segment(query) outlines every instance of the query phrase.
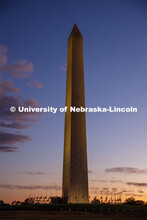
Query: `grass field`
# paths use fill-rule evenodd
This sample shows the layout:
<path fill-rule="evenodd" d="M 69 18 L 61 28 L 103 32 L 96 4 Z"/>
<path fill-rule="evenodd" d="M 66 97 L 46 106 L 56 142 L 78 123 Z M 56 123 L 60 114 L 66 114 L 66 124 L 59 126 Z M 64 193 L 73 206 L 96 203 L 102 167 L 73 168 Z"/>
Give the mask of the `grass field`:
<path fill-rule="evenodd" d="M 142 212 L 147 213 L 147 206 L 141 206 L 127 205 L 121 204 L 123 205 L 105 204 L 35 204 L 33 205 L 22 205 L 4 206 L 0 206 L 0 211 L 6 211 L 25 210 L 49 210 L 68 211 L 98 211 L 102 212 L 104 211 L 108 212 L 112 211 L 117 212 Z"/>
<path fill-rule="evenodd" d="M 34 205 L 12 206 L 1 206 L 0 209 L 0 219 L 3 220 L 19 220 L 17 219 L 24 220 L 46 220 L 50 219 L 55 220 L 59 219 L 60 220 L 67 219 L 74 220 L 83 220 L 81 219 L 88 220 L 86 219 L 92 220 L 96 219 L 101 220 L 126 220 L 130 219 L 135 220 L 147 219 L 147 206 L 136 206 L 120 205 L 98 204 L 43 204 L 39 204 L 38 205 Z"/>
<path fill-rule="evenodd" d="M 116 212 L 111 212 L 113 211 L 108 212 L 104 211 L 105 212 L 87 211 L 66 211 L 40 210 L 20 210 L 18 211 L 1 211 L 0 214 L 0 219 L 3 220 L 59 220 L 96 220 L 94 219 L 103 220 L 136 220 L 147 219 L 147 215 L 145 213 L 141 212 Z"/>

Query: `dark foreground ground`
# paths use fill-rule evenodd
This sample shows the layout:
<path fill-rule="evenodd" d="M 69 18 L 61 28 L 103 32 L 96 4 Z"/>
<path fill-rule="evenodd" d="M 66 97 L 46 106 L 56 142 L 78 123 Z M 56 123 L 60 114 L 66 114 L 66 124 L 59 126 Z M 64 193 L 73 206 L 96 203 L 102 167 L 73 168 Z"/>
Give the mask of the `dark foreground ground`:
<path fill-rule="evenodd" d="M 37 204 L 39 205 L 34 204 L 36 205 L 6 206 L 1 206 L 0 209 L 0 220 L 84 220 L 96 220 L 94 219 L 103 220 L 137 220 L 145 219 L 147 220 L 147 206 L 141 206 L 123 205 L 97 204 Z"/>
<path fill-rule="evenodd" d="M 110 212 L 82 211 L 58 211 L 48 210 L 50 211 L 44 210 L 18 210 L 16 211 L 0 211 L 0 219 L 3 220 L 84 220 L 96 220 L 94 219 L 103 220 L 130 220 L 128 219 L 136 220 L 147 219 L 147 214 L 143 212 L 128 212 L 124 213 L 116 212 Z"/>

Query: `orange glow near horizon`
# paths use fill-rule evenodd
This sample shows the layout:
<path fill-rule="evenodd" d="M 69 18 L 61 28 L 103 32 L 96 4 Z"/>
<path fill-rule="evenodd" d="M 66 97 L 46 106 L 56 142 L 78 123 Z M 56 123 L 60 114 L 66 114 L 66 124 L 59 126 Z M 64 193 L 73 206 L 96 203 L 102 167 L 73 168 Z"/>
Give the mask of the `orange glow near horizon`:
<path fill-rule="evenodd" d="M 42 191 L 38 190 L 16 190 L 7 189 L 9 190 L 4 190 L 1 194 L 1 200 L 2 200 L 6 203 L 7 203 L 11 204 L 13 200 L 14 201 L 18 201 L 23 202 L 26 198 L 30 197 L 45 196 L 49 197 L 52 196 L 62 196 L 62 194 L 61 190 L 55 190 L 51 191 L 43 190 Z M 121 199 L 123 203 L 125 199 L 130 197 L 134 197 L 136 201 L 137 200 L 142 200 L 145 202 L 147 202 L 147 195 L 145 194 L 141 195 L 141 197 L 139 196 L 133 196 L 133 193 L 128 195 L 126 194 L 128 193 L 124 194 L 115 193 L 113 194 L 103 194 L 99 193 L 99 190 L 95 190 L 95 193 L 94 190 L 89 190 L 90 202 L 96 196 L 99 200 L 102 196 L 104 202 L 106 197 L 107 197 L 107 200 L 113 199 L 114 202 L 116 196 L 117 199 L 121 194 Z"/>

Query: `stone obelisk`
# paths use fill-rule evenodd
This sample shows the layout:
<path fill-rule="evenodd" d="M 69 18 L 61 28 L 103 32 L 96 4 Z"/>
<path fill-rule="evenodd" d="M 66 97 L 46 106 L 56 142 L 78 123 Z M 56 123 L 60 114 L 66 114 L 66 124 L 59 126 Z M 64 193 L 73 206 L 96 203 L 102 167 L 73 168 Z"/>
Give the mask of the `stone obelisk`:
<path fill-rule="evenodd" d="M 70 112 L 70 106 L 81 107 L 85 108 L 85 103 L 84 80 L 84 75 L 83 52 L 83 39 L 81 34 L 76 24 L 75 24 L 69 37 L 68 42 L 67 72 L 66 87 L 66 101 L 67 111 L 65 114 L 65 125 L 64 148 L 63 176 L 63 197 L 67 198 L 68 203 L 88 203 L 88 181 L 87 158 L 87 154 L 86 131 L 86 121 L 84 112 Z"/>

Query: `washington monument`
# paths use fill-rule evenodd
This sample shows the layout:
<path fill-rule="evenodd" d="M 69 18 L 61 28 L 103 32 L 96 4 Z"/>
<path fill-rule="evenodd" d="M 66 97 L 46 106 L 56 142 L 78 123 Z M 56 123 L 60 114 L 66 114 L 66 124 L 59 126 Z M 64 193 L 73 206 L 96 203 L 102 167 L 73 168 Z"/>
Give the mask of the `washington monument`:
<path fill-rule="evenodd" d="M 88 179 L 87 156 L 86 130 L 86 125 L 85 112 L 70 112 L 70 106 L 81 107 L 85 108 L 85 102 L 84 79 L 84 75 L 83 52 L 83 39 L 81 34 L 76 24 L 75 24 L 69 37 L 68 42 L 67 72 L 66 87 L 66 101 L 67 111 L 65 114 L 65 123 L 64 146 L 64 151 L 63 174 L 63 196 L 67 199 L 68 203 L 88 203 Z"/>

